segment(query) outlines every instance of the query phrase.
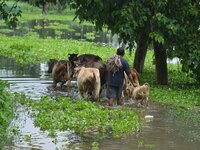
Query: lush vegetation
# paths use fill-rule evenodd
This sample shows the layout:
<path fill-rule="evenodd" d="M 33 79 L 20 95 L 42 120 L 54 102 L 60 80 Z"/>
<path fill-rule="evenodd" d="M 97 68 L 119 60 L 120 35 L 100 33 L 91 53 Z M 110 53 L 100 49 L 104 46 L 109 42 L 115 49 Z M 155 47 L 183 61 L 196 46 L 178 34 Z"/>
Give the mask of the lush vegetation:
<path fill-rule="evenodd" d="M 0 122 L 1 126 L 0 130 L 1 134 L 3 130 L 4 129 L 8 126 L 9 120 L 12 117 L 13 113 L 12 107 L 13 107 L 14 102 L 14 98 L 12 94 L 10 94 L 5 88 L 9 85 L 5 82 L 0 82 Z"/>
<path fill-rule="evenodd" d="M 55 136 L 57 130 L 62 131 L 72 130 L 76 133 L 80 134 L 83 136 L 91 136 L 91 134 L 100 138 L 108 136 L 110 132 L 110 136 L 117 137 L 125 136 L 129 134 L 134 134 L 139 128 L 138 111 L 134 110 L 128 110 L 127 108 L 113 109 L 106 108 L 98 104 L 93 103 L 90 101 L 77 100 L 73 100 L 69 98 L 58 97 L 54 99 L 44 96 L 40 100 L 36 102 L 32 101 L 27 101 L 26 104 L 31 104 L 28 106 L 32 106 L 33 110 L 31 114 L 34 116 L 36 116 L 35 125 L 40 127 L 42 131 L 43 130 L 48 130 L 51 136 Z"/>
<path fill-rule="evenodd" d="M 31 33 L 23 37 L 8 37 L 4 35 L 0 35 L 1 39 L 0 44 L 1 49 L 0 54 L 6 56 L 13 58 L 18 62 L 24 64 L 36 64 L 40 62 L 47 62 L 50 58 L 63 59 L 68 59 L 68 53 L 77 53 L 79 54 L 88 53 L 96 54 L 100 56 L 105 60 L 116 52 L 114 48 L 104 47 L 94 43 L 84 42 L 73 40 L 64 40 L 48 38 L 46 39 L 40 39 L 35 33 Z M 194 79 L 188 76 L 187 73 L 181 72 L 181 64 L 168 64 L 170 77 L 168 86 L 160 86 L 156 84 L 154 68 L 153 55 L 154 55 L 153 51 L 147 51 L 147 57 L 145 61 L 145 67 L 144 72 L 140 75 L 141 84 L 145 82 L 149 82 L 151 86 L 151 90 L 150 99 L 156 101 L 167 104 L 180 106 L 185 107 L 194 107 L 200 105 L 199 90 L 199 86 L 198 82 Z M 133 52 L 131 57 L 127 51 L 125 57 L 129 62 L 130 66 L 133 63 L 132 58 L 135 52 Z"/>
<path fill-rule="evenodd" d="M 137 113 L 126 109 L 109 110 L 97 105 L 97 106 L 89 102 L 79 101 L 74 101 L 67 98 L 61 98 L 53 99 L 46 97 L 42 97 L 40 101 L 33 103 L 29 101 L 31 106 L 37 111 L 33 114 L 37 116 L 35 125 L 39 126 L 44 130 L 50 130 L 51 135 L 55 135 L 56 129 L 65 130 L 69 128 L 73 129 L 75 132 L 84 134 L 91 130 L 95 130 L 102 135 L 110 128 L 114 136 L 122 135 L 128 131 L 129 129 L 132 133 L 138 129 Z M 49 37 L 44 39 L 39 38 L 38 34 L 34 32 L 31 32 L 22 37 L 16 36 L 9 37 L 0 33 L 0 55 L 9 57 L 14 59 L 18 62 L 25 65 L 33 64 L 37 64 L 40 62 L 47 62 L 50 58 L 61 59 L 67 59 L 69 53 L 76 53 L 80 54 L 87 53 L 95 54 L 101 56 L 105 60 L 114 54 L 116 50 L 113 48 L 99 45 L 95 43 L 91 43 L 83 41 L 79 41 L 66 39 L 53 39 Z M 165 105 L 170 105 L 179 109 L 174 114 L 180 117 L 183 114 L 193 114 L 193 111 L 198 112 L 200 104 L 200 96 L 199 84 L 195 79 L 190 77 L 188 74 L 181 71 L 182 65 L 180 64 L 168 64 L 169 85 L 165 86 L 157 85 L 156 80 L 156 76 L 154 60 L 154 51 L 147 51 L 143 72 L 140 76 L 140 83 L 149 82 L 151 87 L 150 92 L 150 100 L 161 103 Z M 20 19 L 19 25 L 29 19 L 46 19 L 50 20 L 52 19 L 63 20 L 72 19 L 74 16 L 67 17 L 63 15 L 58 16 L 54 14 L 40 15 L 41 11 L 32 6 L 22 3 L 21 5 L 25 12 Z M 13 104 L 9 102 L 14 100 L 6 90 L 2 84 L 0 94 L 2 110 L 8 110 L 8 114 L 11 114 Z M 122 123 L 117 119 L 125 115 L 128 123 L 123 126 L 115 126 L 117 122 Z M 135 52 L 134 50 L 130 56 L 127 51 L 125 57 L 129 62 L 130 66 L 132 66 Z M 5 129 L 9 122 L 9 118 L 1 112 L 1 123 L 5 123 Z M 89 111 L 93 112 L 93 117 L 97 116 L 95 122 L 91 122 L 87 114 Z M 76 109 L 79 109 L 80 113 L 76 114 Z M 129 126 L 129 122 L 133 124 L 133 128 Z M 66 123 L 65 119 L 72 120 Z M 52 118 L 52 114 L 56 114 L 54 118 Z M 67 115 L 69 112 L 73 117 Z M 110 118 L 103 122 L 105 118 Z M 7 121 L 2 121 L 2 119 L 7 119 Z M 8 109 L 3 109 L 3 107 L 10 108 Z M 59 25 L 55 27 L 59 29 Z M 50 124 L 52 126 L 46 126 Z M 198 117 L 194 119 L 199 119 Z M 94 126 L 98 128 L 93 128 Z"/>
<path fill-rule="evenodd" d="M 69 0 L 69 4 L 71 8 L 75 9 L 75 15 L 82 21 L 88 21 L 94 23 L 98 30 L 102 30 L 102 28 L 107 28 L 113 32 L 111 33 L 119 34 L 121 41 L 126 44 L 131 48 L 137 43 L 135 56 L 134 67 L 141 73 L 143 69 L 144 60 L 146 56 L 147 48 L 152 45 L 155 55 L 156 80 L 160 85 L 168 85 L 168 70 L 166 61 L 169 56 L 181 58 L 183 67 L 188 67 L 183 71 L 190 71 L 200 81 L 200 50 L 200 46 L 199 42 L 200 38 L 199 26 L 200 22 L 200 3 L 196 0 L 176 0 L 172 1 L 162 0 L 151 1 L 141 0 L 112 0 L 108 2 L 99 0 L 94 1 L 88 0 Z"/>
<path fill-rule="evenodd" d="M 22 99 L 22 95 L 17 93 L 12 93 L 8 90 L 9 84 L 6 82 L 0 81 L 0 147 L 1 147 L 6 144 L 8 144 L 9 140 L 7 137 L 8 131 L 9 130 L 7 130 L 10 123 L 13 118 L 14 117 L 15 117 L 14 111 L 14 107 L 17 101 Z"/>

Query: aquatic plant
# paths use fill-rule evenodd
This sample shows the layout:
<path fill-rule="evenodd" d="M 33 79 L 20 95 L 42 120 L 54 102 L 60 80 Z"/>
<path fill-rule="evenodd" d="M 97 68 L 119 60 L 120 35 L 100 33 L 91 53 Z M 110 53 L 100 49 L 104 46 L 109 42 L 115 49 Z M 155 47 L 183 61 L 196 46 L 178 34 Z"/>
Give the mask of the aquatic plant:
<path fill-rule="evenodd" d="M 13 37 L 9 37 L 0 34 L 1 41 L 0 42 L 0 49 L 1 47 L 0 55 L 2 56 L 6 56 L 12 58 L 13 58 L 18 62 L 22 64 L 37 64 L 40 62 L 46 62 L 50 59 L 52 58 L 57 59 L 68 59 L 68 54 L 71 53 L 75 53 L 82 54 L 89 53 L 101 56 L 103 60 L 106 60 L 107 58 L 115 53 L 115 49 L 113 48 L 107 47 L 103 47 L 95 43 L 66 39 L 67 40 L 59 39 L 54 39 L 50 38 L 44 39 L 40 39 L 37 33 L 30 32 L 30 33 L 23 37 L 19 37 L 17 36 Z"/>
<path fill-rule="evenodd" d="M 109 109 L 97 104 L 93 103 L 89 101 L 77 100 L 73 100 L 69 98 L 63 97 L 58 97 L 54 99 L 44 96 L 38 102 L 33 102 L 31 106 L 35 110 L 36 116 L 34 124 L 39 127 L 43 130 L 49 130 L 52 136 L 56 135 L 56 130 L 62 131 L 71 130 L 75 132 L 84 136 L 93 135 L 97 134 L 103 136 L 108 136 L 108 133 L 114 137 L 118 137 L 125 136 L 129 134 L 134 134 L 139 128 L 138 111 L 130 110 L 124 107 L 115 109 Z"/>
<path fill-rule="evenodd" d="M 2 147 L 10 142 L 8 136 L 8 131 L 7 129 L 11 121 L 15 116 L 14 111 L 14 107 L 16 103 L 19 99 L 24 99 L 20 96 L 23 94 L 13 93 L 8 90 L 8 86 L 9 86 L 8 82 L 4 81 L 0 81 L 0 145 L 1 149 Z M 16 128 L 11 131 L 15 132 L 17 131 Z"/>

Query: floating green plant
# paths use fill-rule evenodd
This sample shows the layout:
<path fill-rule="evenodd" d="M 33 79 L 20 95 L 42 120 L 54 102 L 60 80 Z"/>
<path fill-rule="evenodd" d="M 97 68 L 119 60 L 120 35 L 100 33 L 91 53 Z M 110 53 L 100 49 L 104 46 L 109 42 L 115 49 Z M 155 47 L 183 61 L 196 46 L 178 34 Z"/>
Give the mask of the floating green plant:
<path fill-rule="evenodd" d="M 36 118 L 34 124 L 39 127 L 43 130 L 48 130 L 51 134 L 56 132 L 56 130 L 62 131 L 71 130 L 75 132 L 85 136 L 93 134 L 95 135 L 98 134 L 106 136 L 108 133 L 115 137 L 125 136 L 129 134 L 134 134 L 139 128 L 138 111 L 130 110 L 124 107 L 115 109 L 109 109 L 97 104 L 93 103 L 89 101 L 77 100 L 73 100 L 69 98 L 59 97 L 54 99 L 44 96 L 38 101 L 32 103 L 32 107 L 36 113 Z"/>

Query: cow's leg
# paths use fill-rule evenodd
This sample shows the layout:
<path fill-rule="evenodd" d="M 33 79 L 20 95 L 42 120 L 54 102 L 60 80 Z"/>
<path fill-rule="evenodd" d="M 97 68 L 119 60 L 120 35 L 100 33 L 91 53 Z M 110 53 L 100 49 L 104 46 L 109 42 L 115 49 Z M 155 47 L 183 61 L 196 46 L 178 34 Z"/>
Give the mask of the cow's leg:
<path fill-rule="evenodd" d="M 55 81 L 53 81 L 53 87 L 56 88 L 57 84 L 57 82 Z"/>
<path fill-rule="evenodd" d="M 117 101 L 117 105 L 118 105 L 122 106 L 123 104 L 123 98 L 122 97 L 118 99 L 120 100 Z"/>
<path fill-rule="evenodd" d="M 88 91 L 84 91 L 86 92 L 83 92 L 83 97 L 85 100 L 88 99 Z"/>
<path fill-rule="evenodd" d="M 98 82 L 96 82 L 95 91 L 95 97 L 94 98 L 95 102 L 98 102 L 99 101 L 100 87 L 100 81 Z"/>
<path fill-rule="evenodd" d="M 68 93 L 70 90 L 71 84 L 71 80 L 68 80 L 67 83 Z"/>
<path fill-rule="evenodd" d="M 84 92 L 79 90 L 80 95 L 84 100 Z"/>

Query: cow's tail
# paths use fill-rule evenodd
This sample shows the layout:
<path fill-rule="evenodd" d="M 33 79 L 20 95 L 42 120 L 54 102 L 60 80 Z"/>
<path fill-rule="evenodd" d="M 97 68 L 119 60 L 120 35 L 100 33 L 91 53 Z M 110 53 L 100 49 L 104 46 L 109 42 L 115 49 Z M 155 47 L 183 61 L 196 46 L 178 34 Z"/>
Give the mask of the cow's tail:
<path fill-rule="evenodd" d="M 70 65 L 68 61 L 67 64 L 67 77 L 70 78 Z"/>
<path fill-rule="evenodd" d="M 100 73 L 98 72 L 98 75 L 93 72 L 93 76 L 96 82 L 100 79 Z M 99 70 L 98 70 L 99 71 Z"/>

